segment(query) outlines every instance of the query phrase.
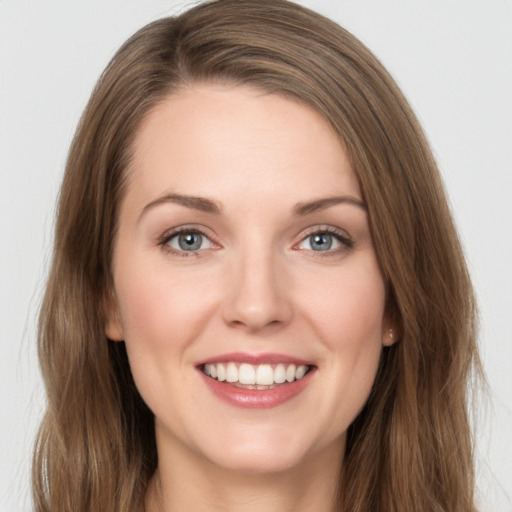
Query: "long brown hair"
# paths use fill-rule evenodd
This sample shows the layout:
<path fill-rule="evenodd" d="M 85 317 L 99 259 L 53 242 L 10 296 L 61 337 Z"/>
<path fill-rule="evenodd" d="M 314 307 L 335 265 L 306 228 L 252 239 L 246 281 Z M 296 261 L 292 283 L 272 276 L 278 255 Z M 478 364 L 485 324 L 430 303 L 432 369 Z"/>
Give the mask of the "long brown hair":
<path fill-rule="evenodd" d="M 133 383 L 123 344 L 108 341 L 105 334 L 107 295 L 111 287 L 110 263 L 116 232 L 116 221 L 134 138 L 143 118 L 165 97 L 193 82 L 225 82 L 250 85 L 294 99 L 318 111 L 330 124 L 348 152 L 368 209 L 374 245 L 388 289 L 388 310 L 399 326 L 400 340 L 383 351 L 376 382 L 366 406 L 350 427 L 339 489 L 340 509 L 353 512 L 474 511 L 472 444 L 467 411 L 467 388 L 472 371 L 479 368 L 475 342 L 475 306 L 471 284 L 436 165 L 420 126 L 396 84 L 371 52 L 349 33 L 326 18 L 286 0 L 218 0 L 201 4 L 178 16 L 161 19 L 141 29 L 122 46 L 100 78 L 82 118 L 70 151 L 59 201 L 53 259 L 39 324 L 39 358 L 49 400 L 34 453 L 33 489 L 36 511 L 137 511 L 157 463 L 152 414 L 143 403 Z"/>

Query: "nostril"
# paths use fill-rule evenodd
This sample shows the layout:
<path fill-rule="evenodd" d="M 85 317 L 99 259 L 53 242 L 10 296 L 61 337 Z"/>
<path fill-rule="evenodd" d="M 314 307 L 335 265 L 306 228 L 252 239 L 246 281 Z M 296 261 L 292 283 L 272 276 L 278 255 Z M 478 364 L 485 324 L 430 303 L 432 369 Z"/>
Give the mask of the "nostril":
<path fill-rule="evenodd" d="M 254 332 L 268 327 L 275 328 L 287 323 L 291 317 L 292 310 L 287 297 L 288 286 L 282 281 L 284 277 L 275 276 L 275 268 L 271 262 L 250 264 L 246 261 L 242 272 L 233 272 L 228 289 L 229 293 L 225 298 L 223 315 L 226 323 L 237 328 L 243 328 Z"/>

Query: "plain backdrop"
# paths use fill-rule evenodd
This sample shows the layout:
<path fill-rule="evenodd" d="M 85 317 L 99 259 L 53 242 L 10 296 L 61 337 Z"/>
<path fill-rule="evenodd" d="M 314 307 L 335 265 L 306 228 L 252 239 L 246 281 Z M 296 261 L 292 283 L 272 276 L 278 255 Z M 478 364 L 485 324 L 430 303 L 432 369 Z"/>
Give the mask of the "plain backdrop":
<path fill-rule="evenodd" d="M 300 2 L 336 20 L 364 41 L 391 71 L 416 110 L 436 154 L 469 261 L 481 308 L 481 349 L 490 387 L 489 396 L 477 413 L 477 434 L 479 486 L 484 512 L 512 512 L 512 328 L 512 0 L 304 0 Z M 164 0 L 90 0 L 82 3 L 65 0 L 0 0 L 0 512 L 30 511 L 30 462 L 33 439 L 45 403 L 36 360 L 35 325 L 51 249 L 55 202 L 71 137 L 96 79 L 119 45 L 138 28 L 156 18 L 181 11 L 191 2 Z"/>

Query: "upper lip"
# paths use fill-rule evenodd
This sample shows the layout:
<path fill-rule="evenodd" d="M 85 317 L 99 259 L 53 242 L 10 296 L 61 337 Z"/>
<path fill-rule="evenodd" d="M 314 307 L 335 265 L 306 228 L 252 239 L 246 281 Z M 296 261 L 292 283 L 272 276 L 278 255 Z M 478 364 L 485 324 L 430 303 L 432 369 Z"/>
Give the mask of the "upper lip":
<path fill-rule="evenodd" d="M 241 352 L 232 352 L 211 357 L 197 363 L 197 366 L 201 366 L 205 364 L 211 364 L 228 362 L 245 363 L 254 365 L 273 364 L 285 363 L 299 365 L 307 365 L 311 366 L 314 364 L 309 361 L 289 355 L 276 353 L 269 353 L 253 354 Z"/>

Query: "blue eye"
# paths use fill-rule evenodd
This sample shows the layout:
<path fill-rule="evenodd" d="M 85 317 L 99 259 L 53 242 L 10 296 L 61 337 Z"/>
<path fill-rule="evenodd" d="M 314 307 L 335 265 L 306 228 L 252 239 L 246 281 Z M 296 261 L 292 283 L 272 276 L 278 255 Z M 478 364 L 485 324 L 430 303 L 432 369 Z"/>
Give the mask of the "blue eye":
<path fill-rule="evenodd" d="M 316 251 L 326 251 L 340 247 L 340 241 L 333 235 L 329 233 L 321 232 L 312 234 L 305 238 L 301 244 L 300 248 L 305 249 Z"/>
<path fill-rule="evenodd" d="M 341 233 L 324 230 L 318 230 L 313 232 L 304 238 L 303 239 L 298 246 L 299 249 L 313 251 L 319 253 L 328 253 L 332 254 L 337 253 L 341 250 L 347 249 L 352 247 L 353 243 L 349 237 Z"/>
<path fill-rule="evenodd" d="M 312 250 L 319 251 L 326 251 L 331 249 L 333 245 L 337 242 L 331 234 L 325 233 L 319 233 L 312 235 L 310 235 L 309 240 L 309 244 Z"/>
<path fill-rule="evenodd" d="M 179 252 L 194 252 L 205 249 L 208 249 L 212 247 L 212 243 L 208 237 L 197 231 L 187 231 L 178 233 L 172 236 L 166 241 L 166 245 L 172 249 Z"/>

